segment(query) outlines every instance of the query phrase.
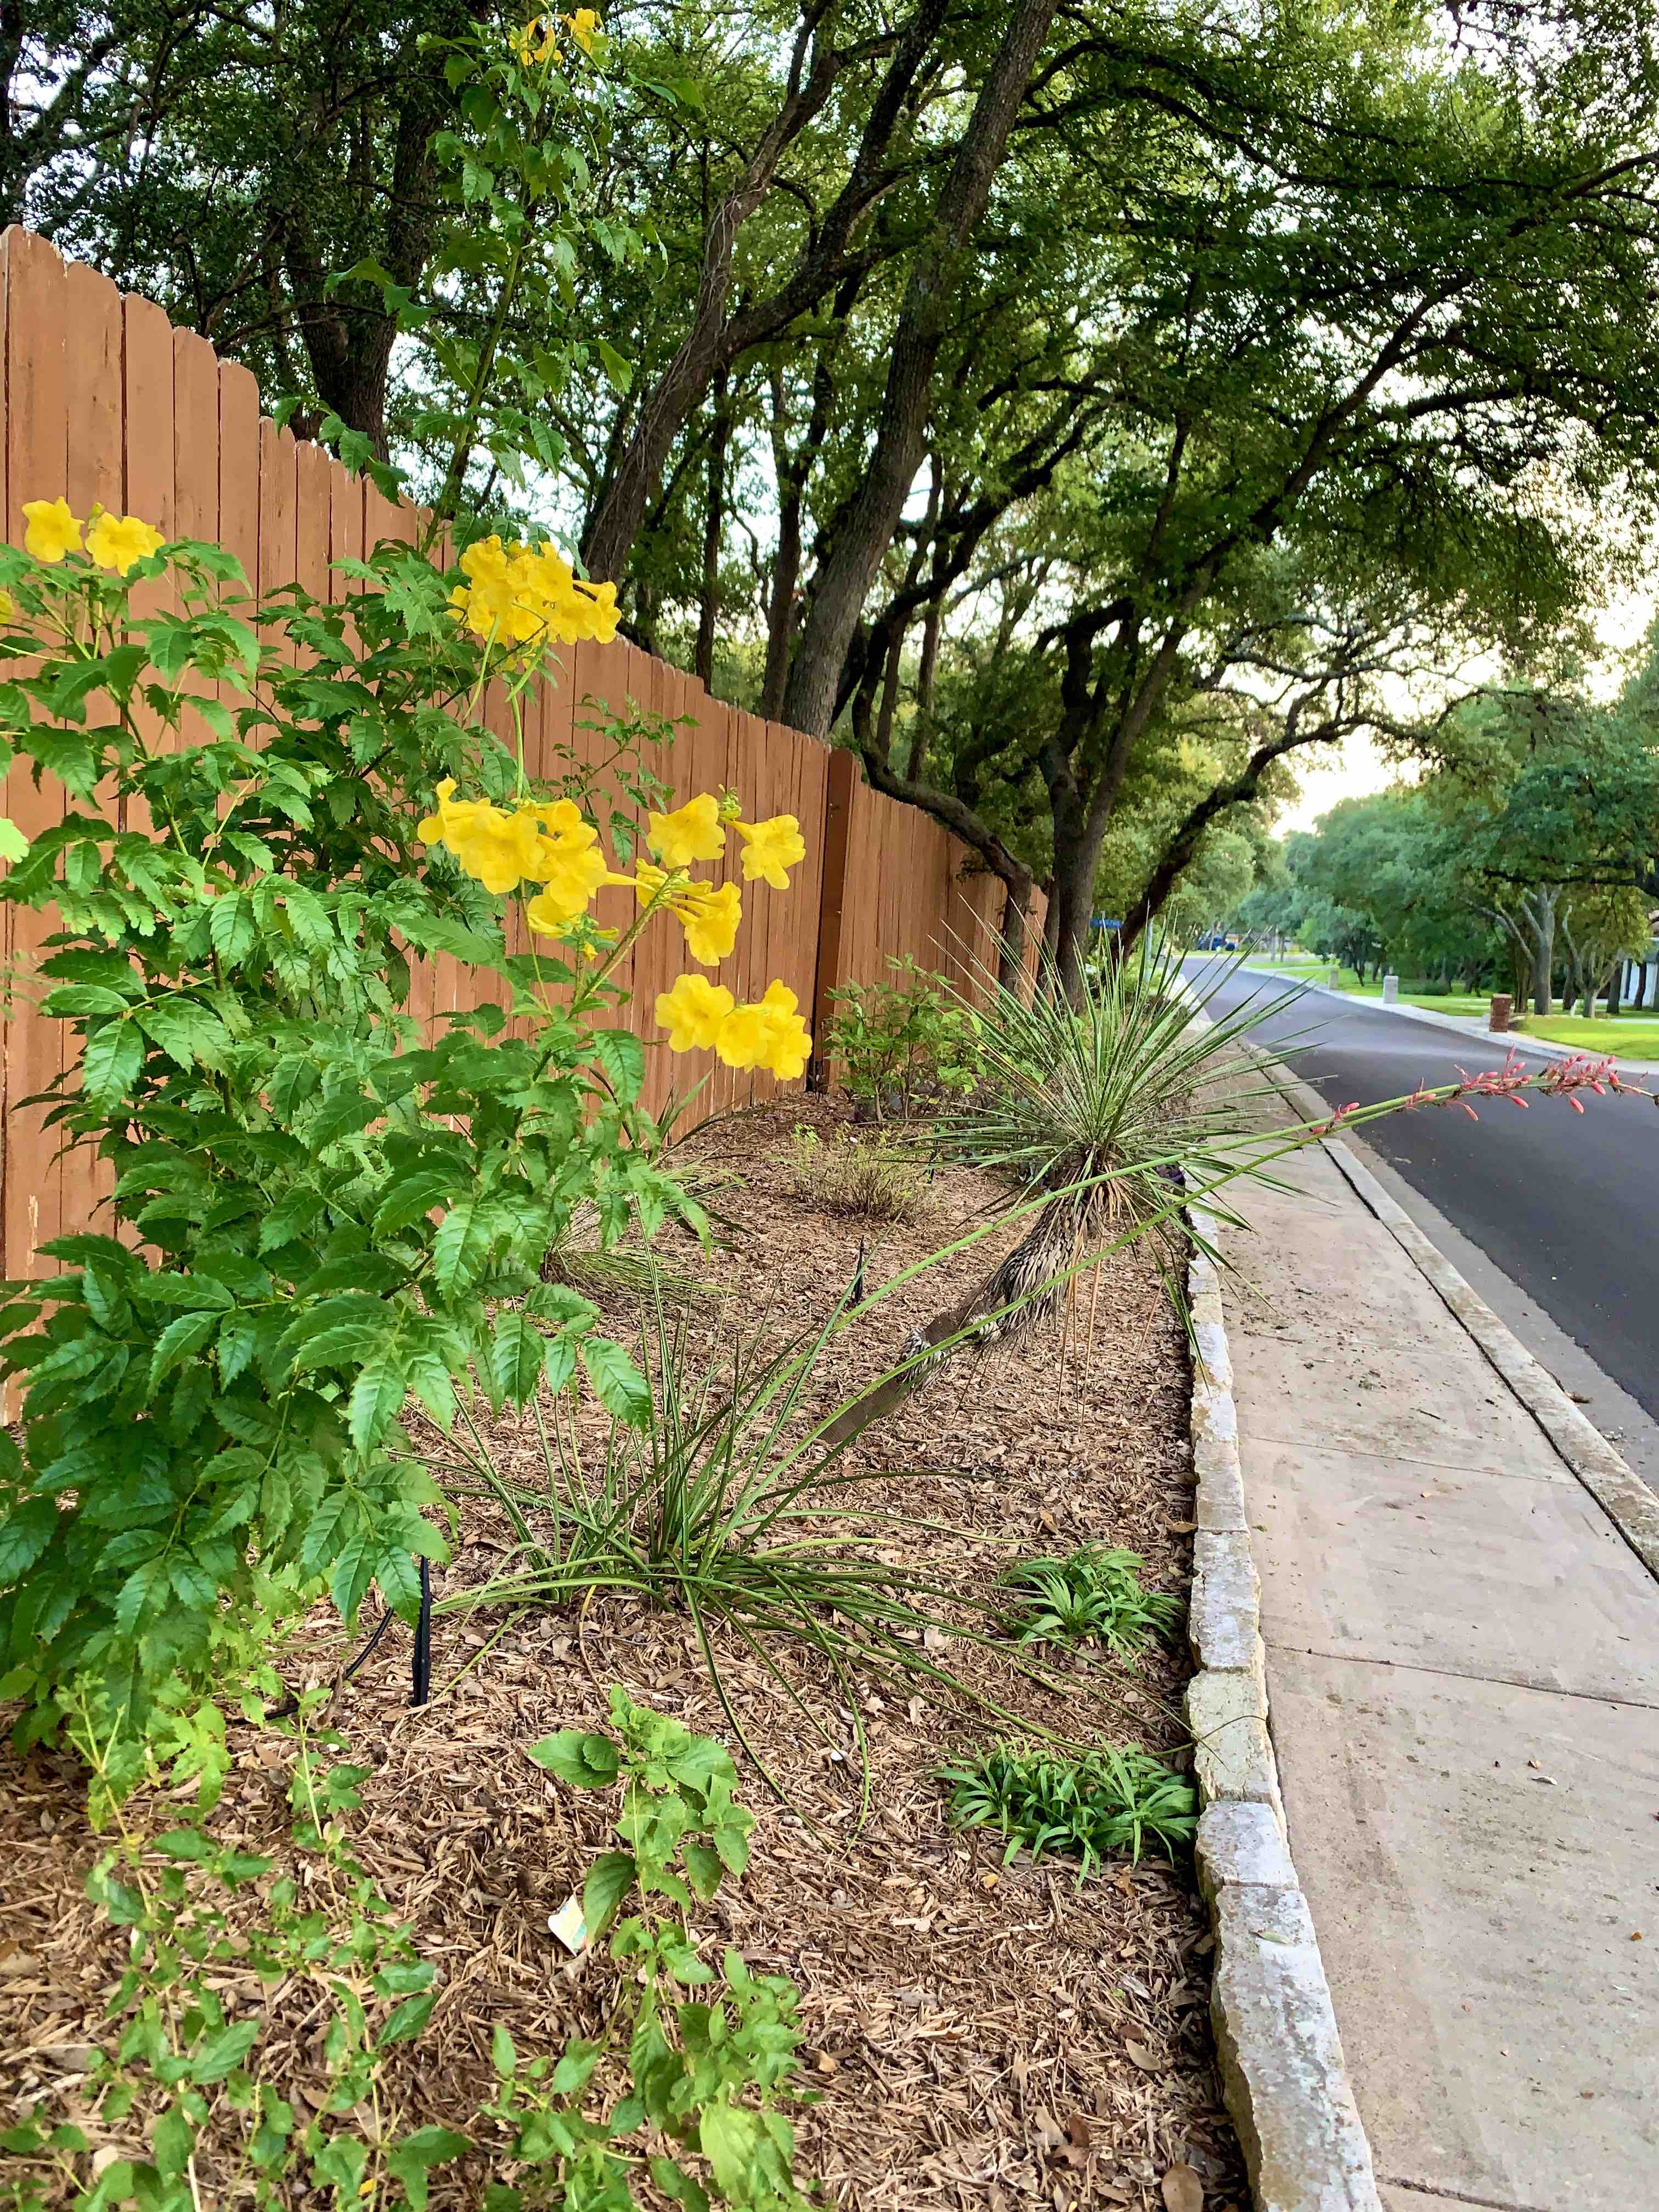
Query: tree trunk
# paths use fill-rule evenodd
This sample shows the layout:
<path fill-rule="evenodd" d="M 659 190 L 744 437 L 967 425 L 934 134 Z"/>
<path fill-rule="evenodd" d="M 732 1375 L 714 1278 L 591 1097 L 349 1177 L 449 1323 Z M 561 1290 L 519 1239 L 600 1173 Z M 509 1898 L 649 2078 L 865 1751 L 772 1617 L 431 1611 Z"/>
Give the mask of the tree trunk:
<path fill-rule="evenodd" d="M 1609 971 L 1606 993 L 1607 1013 L 1609 1018 L 1616 1018 L 1620 1012 L 1626 962 L 1622 953 L 1614 961 Z"/>
<path fill-rule="evenodd" d="M 998 980 L 1000 988 L 1017 994 L 1022 988 L 1030 900 L 1035 888 L 1033 879 L 1027 874 L 1022 887 L 1008 884 L 1005 902 L 998 963 Z"/>
<path fill-rule="evenodd" d="M 1547 1018 L 1552 1014 L 1557 900 L 1554 890 L 1541 886 L 1528 894 L 1523 904 L 1532 923 L 1534 951 L 1532 982 L 1533 1011 L 1537 1017 Z"/>
<path fill-rule="evenodd" d="M 845 659 L 860 614 L 926 453 L 933 372 L 957 295 L 960 264 L 969 237 L 984 211 L 1014 120 L 1056 10 L 1057 0 L 1021 0 L 987 76 L 939 203 L 940 211 L 916 255 L 895 336 L 875 446 L 858 495 L 818 579 L 788 678 L 783 719 L 811 735 L 827 736 Z"/>
<path fill-rule="evenodd" d="M 801 24 L 793 59 L 791 89 L 736 183 L 717 208 L 706 232 L 697 295 L 688 333 L 646 401 L 603 501 L 585 536 L 585 555 L 591 574 L 605 580 L 621 577 L 676 439 L 726 357 L 723 340 L 739 230 L 769 193 L 783 154 L 828 100 L 839 67 L 833 49 L 834 11 L 814 6 Z M 801 76 L 809 45 L 812 52 L 812 68 L 803 84 Z M 816 36 L 828 15 L 831 34 L 820 44 Z"/>
<path fill-rule="evenodd" d="M 707 690 L 713 691 L 714 651 L 719 613 L 719 570 L 723 537 L 727 447 L 731 426 L 727 376 L 722 368 L 715 381 L 714 420 L 709 450 L 708 505 L 705 523 L 700 614 L 694 666 L 696 676 Z"/>

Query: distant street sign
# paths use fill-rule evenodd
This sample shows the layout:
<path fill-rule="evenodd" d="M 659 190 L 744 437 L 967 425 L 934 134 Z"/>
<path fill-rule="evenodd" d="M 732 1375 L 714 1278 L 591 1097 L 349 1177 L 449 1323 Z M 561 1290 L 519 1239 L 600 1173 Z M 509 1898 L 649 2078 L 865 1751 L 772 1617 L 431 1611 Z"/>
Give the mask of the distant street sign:
<path fill-rule="evenodd" d="M 1121 918 L 1109 918 L 1095 916 L 1091 918 L 1091 928 L 1097 930 L 1120 930 L 1122 925 Z"/>

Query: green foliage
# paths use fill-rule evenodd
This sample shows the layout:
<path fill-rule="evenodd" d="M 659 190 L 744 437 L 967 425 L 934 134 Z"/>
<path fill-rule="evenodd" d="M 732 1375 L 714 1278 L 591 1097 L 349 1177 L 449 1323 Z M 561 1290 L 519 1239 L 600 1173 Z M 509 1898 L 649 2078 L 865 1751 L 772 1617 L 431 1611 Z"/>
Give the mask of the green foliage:
<path fill-rule="evenodd" d="M 824 1036 L 824 1050 L 853 1097 L 872 1104 L 879 1119 L 892 1115 L 904 1120 L 940 1099 L 971 1092 L 980 1075 L 976 1018 L 941 975 L 921 969 L 908 955 L 888 959 L 894 978 L 865 985 L 854 981 L 829 994 L 837 1011 Z"/>
<path fill-rule="evenodd" d="M 825 1747 L 843 1753 L 849 1723 L 865 1788 L 869 1778 L 859 1701 L 845 1693 L 853 1672 L 918 1692 L 974 1701 L 1001 1720 L 1010 1717 L 964 1684 L 938 1654 L 946 1636 L 986 1637 L 993 1625 L 990 1607 L 948 1577 L 896 1564 L 883 1554 L 894 1528 L 940 1526 L 858 1508 L 840 1458 L 858 1423 L 840 1432 L 851 1401 L 814 1411 L 818 1364 L 842 1318 L 834 1314 L 819 1332 L 777 1348 L 760 1336 L 732 1335 L 693 1370 L 684 1323 L 657 1312 L 641 1356 L 652 1385 L 645 1427 L 614 1424 L 602 1455 L 585 1460 L 573 1424 L 537 1419 L 542 1468 L 538 1485 L 497 1468 L 482 1436 L 455 1432 L 455 1459 L 507 1511 L 515 1540 L 512 1562 L 486 1583 L 444 1601 L 440 1610 L 581 1603 L 593 1593 L 622 1592 L 685 1615 L 727 1719 L 769 1786 L 784 1794 L 746 1733 L 721 1668 L 716 1629 L 724 1624 L 769 1670 L 776 1690 Z M 820 1691 L 776 1653 L 781 1644 L 813 1661 Z M 909 1352 L 884 1377 L 913 1378 L 930 1354 Z"/>
<path fill-rule="evenodd" d="M 143 2212 L 197 2212 L 198 2152 L 232 2156 L 256 2206 L 283 2207 L 307 2186 L 343 2212 L 375 2206 L 425 2212 L 431 2174 L 466 2157 L 514 2176 L 485 2185 L 489 2212 L 537 2207 L 632 2212 L 638 2169 L 678 2203 L 794 2212 L 805 2203 L 793 2182 L 793 2135 L 781 2107 L 799 2101 L 797 1991 L 785 1978 L 754 1975 L 733 1950 L 716 1973 L 691 1937 L 690 1915 L 746 1866 L 752 1816 L 734 1800 L 735 1771 L 721 1746 L 635 1704 L 618 1687 L 610 1699 L 615 1735 L 566 1731 L 532 1747 L 531 1757 L 574 1787 L 624 1789 L 617 1828 L 625 1847 L 598 1859 L 585 1886 L 591 1936 L 607 1929 L 622 1980 L 601 2039 L 573 2039 L 557 2057 L 521 2057 L 504 2025 L 491 2038 L 495 2087 L 465 2132 L 422 2120 L 419 2081 L 394 2056 L 426 2033 L 438 1978 L 350 1850 L 346 1816 L 360 1812 L 365 1768 L 320 1763 L 307 1719 L 324 1692 L 305 1697 L 291 1787 L 293 1867 L 218 1844 L 198 1824 L 105 1854 L 88 1877 L 88 1893 L 129 1936 L 128 1964 L 108 2009 L 121 2028 L 114 2050 L 94 2054 L 88 2095 L 100 2124 L 143 2135 L 149 2157 L 117 2160 L 83 2188 L 87 2138 L 37 2111 L 0 2136 L 0 2148 L 69 2185 L 77 2212 L 133 2203 Z M 308 2112 L 281 2096 L 265 2066 L 269 2023 L 257 2008 L 228 2017 L 220 1990 L 227 1973 L 316 1996 L 308 2042 L 320 2053 L 326 2088 Z M 261 1903 L 254 1914 L 234 1901 L 256 1884 Z M 622 2066 L 632 2085 L 618 2095 L 606 2088 Z"/>
<path fill-rule="evenodd" d="M 1004 1628 L 1023 1644 L 1073 1644 L 1092 1641 L 1104 1644 L 1120 1659 L 1131 1660 L 1152 1640 L 1171 1635 L 1182 1617 L 1179 1600 L 1169 1595 L 1145 1590 L 1139 1577 L 1145 1562 L 1133 1552 L 1091 1543 L 1079 1547 L 1063 1559 L 1037 1558 L 1020 1562 L 1000 1577 L 1000 1586 L 1016 1594 L 1004 1617 Z"/>
<path fill-rule="evenodd" d="M 1056 1850 L 1080 1858 L 1079 1883 L 1107 1857 L 1127 1851 L 1137 1862 L 1149 1839 L 1173 1859 L 1195 1836 L 1198 1810 L 1197 1792 L 1164 1762 L 1136 1747 L 1102 1748 L 1078 1759 L 1060 1759 L 1046 1751 L 1022 1752 L 1000 1744 L 969 1763 L 940 1770 L 939 1778 L 950 1785 L 948 1818 L 958 1827 L 994 1826 L 1009 1838 L 1004 1863 L 1010 1863 L 1022 1847 L 1030 1847 L 1034 1861 Z"/>
<path fill-rule="evenodd" d="M 1240 1147 L 1243 1104 L 1269 1084 L 1240 1067 L 1237 1042 L 1273 1012 L 1278 1002 L 1261 999 L 1204 1025 L 1193 1020 L 1216 982 L 1189 994 L 1173 950 L 1158 951 L 1144 938 L 1133 953 L 1090 974 L 1077 1006 L 1067 1002 L 1048 969 L 1030 998 L 986 980 L 989 996 L 980 1014 L 981 1084 L 975 1096 L 939 1119 L 939 1141 L 945 1153 L 1005 1175 L 1022 1202 L 1042 1201 L 1033 1224 L 975 1298 L 981 1338 L 1006 1337 L 1055 1312 L 1078 1269 L 1133 1236 L 1152 1235 L 1171 1261 L 1182 1227 L 1183 1193 L 1226 1219 L 1235 1218 L 1220 1193 L 1246 1166 Z M 1166 1279 L 1180 1303 L 1179 1270 L 1170 1266 Z"/>
<path fill-rule="evenodd" d="M 797 1993 L 786 1978 L 751 1975 L 738 1953 L 728 1949 L 718 1975 L 690 1938 L 689 1916 L 746 1868 L 753 1817 L 735 1801 L 736 1771 L 724 1748 L 611 1689 L 611 1733 L 563 1730 L 531 1747 L 531 1758 L 571 1787 L 623 1790 L 615 1830 L 622 1845 L 595 1861 L 582 1893 L 587 1941 L 609 1934 L 611 1954 L 629 1977 L 611 2039 L 626 2051 L 632 2087 L 599 2122 L 584 2118 L 579 2101 L 603 2055 L 602 2046 L 573 2043 L 556 2067 L 539 2058 L 521 2065 L 509 2038 L 498 2029 L 494 2054 L 501 2088 L 487 2113 L 511 2133 L 507 2159 L 540 2169 L 527 2185 L 493 2186 L 484 2200 L 493 2212 L 532 2204 L 633 2206 L 629 2171 L 639 2157 L 612 2147 L 635 2132 L 654 2129 L 672 2148 L 647 2161 L 654 2185 L 676 2202 L 694 2207 L 713 2199 L 765 2212 L 788 2212 L 805 2204 L 793 2181 L 793 2133 L 780 2106 L 799 2100 Z M 696 2156 L 706 2162 L 706 2174 L 685 2163 Z"/>
<path fill-rule="evenodd" d="M 876 1223 L 911 1224 L 923 1218 L 931 1202 L 915 1154 L 884 1140 L 866 1142 L 851 1135 L 826 1141 L 813 1130 L 797 1128 L 791 1139 L 793 1178 L 796 1195 L 821 1212 L 851 1215 Z"/>
<path fill-rule="evenodd" d="M 15 614 L 0 635 L 0 751 L 66 787 L 65 811 L 0 880 L 0 900 L 58 912 L 44 968 L 44 1012 L 65 1024 L 64 1068 L 38 1101 L 65 1143 L 95 1149 L 113 1178 L 112 1233 L 65 1236 L 43 1249 L 58 1274 L 3 1287 L 4 1372 L 23 1378 L 22 1446 L 0 1440 L 0 1694 L 26 1700 L 25 1741 L 58 1724 L 69 1681 L 94 1691 L 109 1781 L 129 1786 L 151 1748 L 187 1754 L 211 1792 L 223 1764 L 202 1698 L 256 1667 L 265 1623 L 324 1588 L 349 1621 L 374 1583 L 406 1616 L 418 1602 L 412 1557 L 444 1558 L 434 1486 L 410 1458 L 399 1421 L 408 1392 L 442 1428 L 476 1388 L 497 1408 L 580 1371 L 617 1417 L 643 1418 L 644 1382 L 585 1297 L 540 1279 L 543 1256 L 586 1206 L 605 1243 L 702 1212 L 654 1163 L 660 1134 L 636 1102 L 641 1055 L 609 1022 L 617 993 L 601 967 L 504 951 L 498 905 L 419 840 L 434 782 L 446 772 L 499 796 L 519 786 L 518 763 L 472 719 L 486 662 L 445 610 L 446 578 L 398 545 L 348 567 L 360 591 L 332 605 L 294 589 L 254 606 L 228 556 L 191 543 L 112 576 L 76 556 L 49 568 L 14 550 L 0 554 Z M 443 952 L 500 973 L 503 994 L 428 1041 L 409 1018 L 412 952 Z M 128 592 L 166 564 L 173 605 L 140 617 Z M 657 790 L 621 727 L 621 802 Z"/>

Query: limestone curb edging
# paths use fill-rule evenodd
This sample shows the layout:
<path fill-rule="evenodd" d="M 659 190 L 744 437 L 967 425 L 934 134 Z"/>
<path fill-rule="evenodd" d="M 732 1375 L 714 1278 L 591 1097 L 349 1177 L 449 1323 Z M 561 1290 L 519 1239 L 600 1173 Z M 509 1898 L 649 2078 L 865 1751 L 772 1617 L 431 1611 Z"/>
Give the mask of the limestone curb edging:
<path fill-rule="evenodd" d="M 1572 1474 L 1593 1496 L 1651 1574 L 1659 1579 L 1659 1499 L 1577 1406 L 1558 1382 L 1523 1346 L 1346 1143 L 1327 1138 L 1322 1147 L 1361 1200 L 1399 1243 L 1516 1397 L 1533 1417 Z"/>
<path fill-rule="evenodd" d="M 1196 1667 L 1185 1697 L 1201 1808 L 1196 1845 L 1197 1874 L 1215 1938 L 1211 2013 L 1229 2111 L 1240 2139 L 1257 2212 L 1381 2212 L 1370 2149 L 1353 2096 L 1310 1913 L 1291 1860 L 1267 1717 L 1264 1648 L 1259 1631 L 1259 1587 L 1247 1522 L 1229 1348 L 1215 1265 L 1196 1249 L 1188 1269 L 1188 1294 L 1196 1352 L 1190 1432 L 1196 1478 L 1194 1570 L 1188 1632 Z M 1190 1217 L 1196 1238 L 1212 1243 L 1215 1223 L 1195 1208 Z"/>

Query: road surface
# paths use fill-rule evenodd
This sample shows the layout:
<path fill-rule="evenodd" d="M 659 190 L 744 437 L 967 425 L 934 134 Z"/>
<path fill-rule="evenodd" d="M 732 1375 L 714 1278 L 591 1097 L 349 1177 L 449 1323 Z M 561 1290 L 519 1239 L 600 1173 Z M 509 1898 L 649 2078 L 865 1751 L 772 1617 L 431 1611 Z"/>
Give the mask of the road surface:
<path fill-rule="evenodd" d="M 1363 1140 L 1480 1250 L 1652 1419 L 1659 1421 L 1659 1109 L 1646 1097 L 1586 1097 L 1582 1115 L 1565 1101 L 1534 1097 L 1525 1112 L 1501 1100 L 1477 1103 L 1478 1123 L 1454 1108 L 1401 1115 L 1366 1125 Z M 1475 1036 L 1466 1038 L 1376 1007 L 1303 990 L 1266 970 L 1233 969 L 1196 957 L 1185 968 L 1218 1015 L 1257 995 L 1268 1005 L 1293 992 L 1293 1001 L 1251 1033 L 1264 1046 L 1297 1042 L 1289 1065 L 1330 1104 L 1367 1103 L 1455 1080 L 1460 1066 L 1471 1072 L 1502 1065 L 1504 1048 Z"/>

